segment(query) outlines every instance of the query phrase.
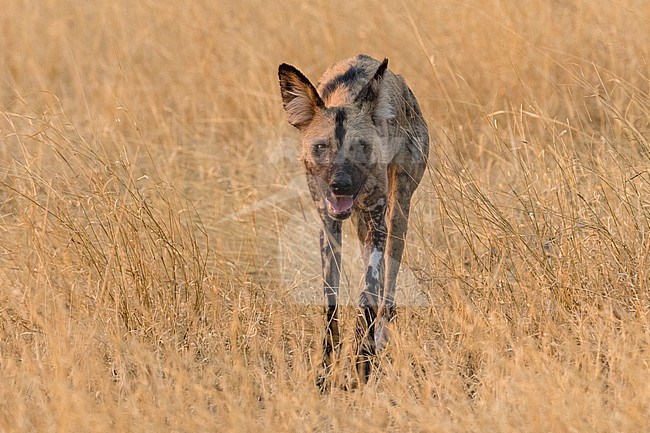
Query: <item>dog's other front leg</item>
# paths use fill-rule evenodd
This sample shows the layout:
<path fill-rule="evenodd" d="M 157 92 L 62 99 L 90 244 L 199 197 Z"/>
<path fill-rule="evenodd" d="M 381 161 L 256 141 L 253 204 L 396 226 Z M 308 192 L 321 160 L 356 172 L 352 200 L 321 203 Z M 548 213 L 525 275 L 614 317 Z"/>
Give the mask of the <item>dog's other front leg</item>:
<path fill-rule="evenodd" d="M 372 359 L 376 351 L 374 335 L 375 322 L 379 307 L 382 301 L 384 288 L 384 255 L 387 235 L 385 219 L 386 201 L 385 197 L 378 200 L 374 207 L 361 213 L 358 218 L 357 228 L 366 268 L 364 289 L 360 296 L 359 304 L 360 308 L 357 323 L 357 329 L 356 333 L 358 346 L 357 353 L 357 370 L 361 383 L 367 382 L 372 369 Z"/>
<path fill-rule="evenodd" d="M 342 223 L 324 214 L 323 219 L 323 228 L 320 233 L 320 243 L 324 284 L 325 308 L 326 318 L 325 333 L 323 343 L 323 371 L 317 380 L 317 384 L 322 390 L 326 385 L 326 378 L 331 371 L 333 359 L 333 352 L 340 348 L 340 342 L 338 318 L 338 300 L 341 264 L 341 243 L 342 239 L 341 230 Z"/>
<path fill-rule="evenodd" d="M 426 168 L 424 159 L 421 163 L 412 165 L 408 171 L 402 167 L 397 166 L 389 169 L 389 197 L 386 217 L 388 228 L 388 235 L 386 243 L 385 264 L 385 293 L 377 315 L 375 330 L 375 341 L 377 352 L 382 351 L 388 345 L 390 324 L 396 313 L 395 299 L 397 278 L 402 259 L 408 224 L 411 198 Z"/>

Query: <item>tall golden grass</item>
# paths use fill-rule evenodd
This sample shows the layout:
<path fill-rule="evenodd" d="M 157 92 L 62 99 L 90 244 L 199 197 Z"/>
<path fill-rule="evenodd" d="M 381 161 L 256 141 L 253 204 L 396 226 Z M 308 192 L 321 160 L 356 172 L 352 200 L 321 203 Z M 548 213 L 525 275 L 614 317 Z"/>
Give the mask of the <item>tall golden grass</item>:
<path fill-rule="evenodd" d="M 650 5 L 647 1 L 419 2 L 225 2 L 81 2 L 60 0 L 12 2 L 0 16 L 0 427 L 1 432 L 87 431 L 363 431 L 648 432 L 650 415 L 650 81 Z M 393 341 L 368 386 L 345 391 L 354 309 L 344 310 L 345 347 L 333 376 L 338 385 L 321 395 L 315 386 L 323 321 L 319 300 L 318 229 L 297 158 L 298 135 L 286 122 L 279 98 L 276 70 L 278 63 L 292 62 L 315 81 L 331 62 L 360 53 L 389 58 L 391 70 L 404 75 L 420 102 L 433 135 L 430 168 L 416 196 L 400 286 L 401 305 Z M 346 233 L 343 298 L 351 305 L 358 287 L 359 265 L 353 234 Z"/>

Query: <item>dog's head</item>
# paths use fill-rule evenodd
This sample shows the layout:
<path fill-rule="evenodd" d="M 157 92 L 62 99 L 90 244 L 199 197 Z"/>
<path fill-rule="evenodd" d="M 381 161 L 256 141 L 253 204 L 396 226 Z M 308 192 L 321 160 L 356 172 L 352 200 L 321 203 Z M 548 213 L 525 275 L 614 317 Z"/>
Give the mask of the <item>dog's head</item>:
<path fill-rule="evenodd" d="M 313 85 L 301 72 L 291 65 L 283 64 L 279 66 L 279 77 L 283 104 L 288 116 L 288 121 L 302 133 L 302 147 L 301 158 L 305 165 L 312 188 L 322 195 L 322 202 L 330 216 L 336 219 L 344 219 L 350 216 L 355 200 L 369 182 L 373 182 L 374 173 L 378 173 L 377 167 L 380 162 L 385 134 L 385 125 L 387 120 L 396 117 L 385 91 L 382 91 L 382 81 L 388 62 L 385 58 L 373 76 L 349 105 L 330 107 L 326 106 Z"/>

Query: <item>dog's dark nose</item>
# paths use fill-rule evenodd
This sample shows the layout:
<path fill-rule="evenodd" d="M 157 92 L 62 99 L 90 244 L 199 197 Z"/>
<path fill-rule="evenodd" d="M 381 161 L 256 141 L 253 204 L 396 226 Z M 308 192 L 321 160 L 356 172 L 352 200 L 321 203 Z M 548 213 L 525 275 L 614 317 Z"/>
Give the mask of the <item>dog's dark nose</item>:
<path fill-rule="evenodd" d="M 349 174 L 340 172 L 335 174 L 330 185 L 332 192 L 336 195 L 352 195 L 352 186 L 353 188 L 352 180 Z"/>

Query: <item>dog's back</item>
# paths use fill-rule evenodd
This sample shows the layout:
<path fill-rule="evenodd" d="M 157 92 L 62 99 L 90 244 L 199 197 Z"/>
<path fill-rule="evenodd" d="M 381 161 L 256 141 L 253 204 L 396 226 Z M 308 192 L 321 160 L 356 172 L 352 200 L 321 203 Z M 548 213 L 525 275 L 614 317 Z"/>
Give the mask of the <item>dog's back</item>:
<path fill-rule="evenodd" d="M 327 107 L 351 105 L 356 96 L 372 77 L 380 64 L 378 61 L 366 55 L 361 54 L 355 57 L 340 61 L 334 64 L 323 74 L 318 83 L 317 90 Z"/>

